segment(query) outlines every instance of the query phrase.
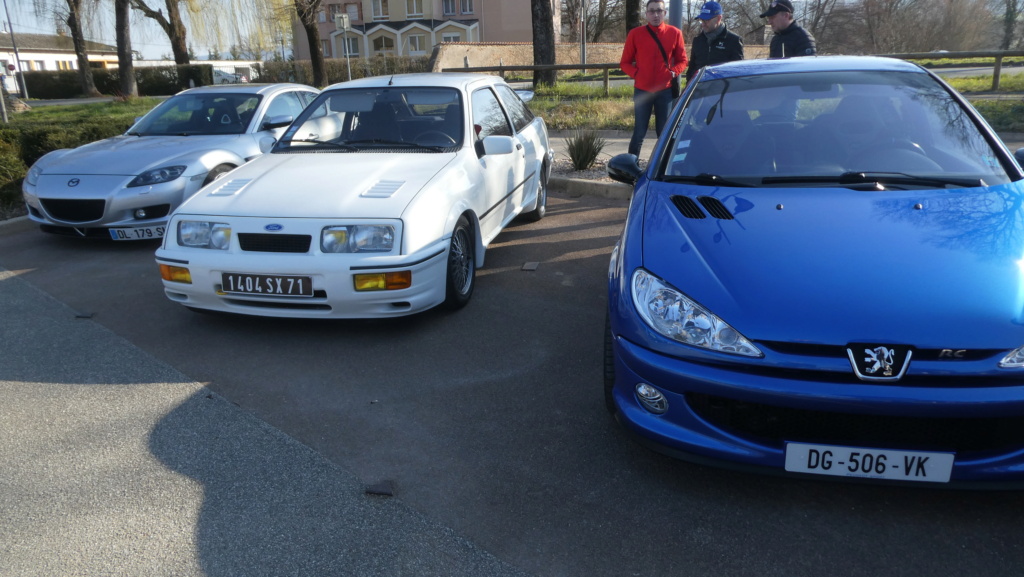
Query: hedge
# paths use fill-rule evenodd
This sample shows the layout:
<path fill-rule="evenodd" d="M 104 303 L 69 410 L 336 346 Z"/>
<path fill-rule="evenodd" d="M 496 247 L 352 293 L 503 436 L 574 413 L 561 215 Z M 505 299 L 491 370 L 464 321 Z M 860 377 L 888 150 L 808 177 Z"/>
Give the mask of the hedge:
<path fill-rule="evenodd" d="M 213 67 L 208 63 L 180 66 L 140 67 L 133 68 L 140 96 L 157 96 L 172 95 L 191 85 L 199 86 L 213 84 Z M 43 99 L 64 99 L 82 97 L 81 83 L 77 69 L 66 71 L 29 71 L 24 74 L 29 94 L 32 98 Z M 119 70 L 96 68 L 92 70 L 94 85 L 101 94 L 121 96 Z"/>

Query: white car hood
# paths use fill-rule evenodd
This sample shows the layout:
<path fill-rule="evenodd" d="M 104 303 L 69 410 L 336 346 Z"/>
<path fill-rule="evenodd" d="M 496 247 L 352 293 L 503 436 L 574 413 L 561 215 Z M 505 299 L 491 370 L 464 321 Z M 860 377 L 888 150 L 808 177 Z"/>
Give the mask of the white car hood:
<path fill-rule="evenodd" d="M 157 168 L 166 162 L 170 162 L 183 154 L 206 149 L 235 148 L 240 135 L 150 136 L 128 136 L 122 135 L 81 146 L 51 161 L 47 161 L 43 169 L 45 174 L 56 175 L 134 175 L 147 168 Z"/>
<path fill-rule="evenodd" d="M 279 153 L 265 155 L 233 171 L 229 176 L 206 187 L 181 206 L 176 213 L 228 216 L 243 216 L 289 218 L 399 218 L 409 203 L 423 187 L 456 157 L 456 153 L 310 153 L 292 154 Z"/>

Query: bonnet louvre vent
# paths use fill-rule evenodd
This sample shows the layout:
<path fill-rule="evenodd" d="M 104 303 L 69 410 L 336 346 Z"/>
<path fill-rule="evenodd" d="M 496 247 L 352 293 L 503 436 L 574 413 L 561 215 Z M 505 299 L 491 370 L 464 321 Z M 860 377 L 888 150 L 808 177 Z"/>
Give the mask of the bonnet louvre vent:
<path fill-rule="evenodd" d="M 717 198 L 707 196 L 703 196 L 698 198 L 702 206 L 710 213 L 712 217 L 723 220 L 731 220 L 735 218 L 729 211 Z"/>
<path fill-rule="evenodd" d="M 382 180 L 377 182 L 374 186 L 364 192 L 361 196 L 375 198 L 389 198 L 399 190 L 405 182 L 403 181 Z"/>
<path fill-rule="evenodd" d="M 707 218 L 705 214 L 697 203 L 692 198 L 684 196 L 672 196 L 671 199 L 673 203 L 685 217 L 692 219 L 702 219 Z"/>
<path fill-rule="evenodd" d="M 209 193 L 209 196 L 230 196 L 236 194 L 249 183 L 253 179 L 231 179 Z"/>

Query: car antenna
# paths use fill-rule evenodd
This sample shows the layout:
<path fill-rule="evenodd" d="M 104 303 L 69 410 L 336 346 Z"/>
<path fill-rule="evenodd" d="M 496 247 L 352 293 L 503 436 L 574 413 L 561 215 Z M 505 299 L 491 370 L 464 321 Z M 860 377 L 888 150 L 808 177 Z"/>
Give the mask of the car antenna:
<path fill-rule="evenodd" d="M 388 85 L 391 86 L 393 85 L 393 80 L 394 76 L 393 74 L 389 80 Z"/>

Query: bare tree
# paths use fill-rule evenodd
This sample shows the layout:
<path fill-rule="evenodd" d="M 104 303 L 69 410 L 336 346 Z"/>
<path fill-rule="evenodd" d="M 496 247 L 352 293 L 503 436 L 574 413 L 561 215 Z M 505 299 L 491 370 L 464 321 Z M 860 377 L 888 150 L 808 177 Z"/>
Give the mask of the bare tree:
<path fill-rule="evenodd" d="M 313 85 L 319 88 L 326 86 L 327 82 L 326 65 L 321 45 L 318 26 L 318 16 L 322 0 L 293 0 L 295 9 L 299 20 L 306 34 L 310 53 L 313 76 Z"/>
<path fill-rule="evenodd" d="M 71 34 L 77 58 L 78 72 L 83 94 L 87 96 L 98 96 L 99 92 L 96 88 L 92 72 L 89 64 L 87 50 L 82 29 L 82 0 L 66 0 L 68 10 L 64 20 Z"/>
<path fill-rule="evenodd" d="M 629 31 L 643 24 L 643 20 L 641 14 L 643 0 L 625 0 L 625 32 L 628 36 Z"/>
<path fill-rule="evenodd" d="M 586 28 L 587 40 L 591 42 L 614 41 L 622 41 L 625 37 L 623 25 L 625 13 L 625 0 L 568 0 L 562 0 L 562 21 L 565 32 L 563 38 L 571 43 L 579 41 L 582 28 L 581 23 L 586 21 Z"/>
<path fill-rule="evenodd" d="M 165 0 L 165 5 L 167 12 L 166 18 L 162 9 L 153 9 L 143 0 L 130 0 L 133 8 L 141 12 L 146 16 L 156 21 L 167 35 L 170 42 L 172 53 L 176 64 L 181 65 L 191 64 L 187 46 L 186 37 L 187 32 L 182 18 L 182 14 L 179 5 L 180 0 Z"/>
<path fill-rule="evenodd" d="M 1019 38 L 1016 34 L 1018 23 L 1024 11 L 1024 0 L 1002 0 L 1003 5 L 1002 24 L 1003 32 L 1000 44 L 1000 49 L 1005 50 L 1009 50 L 1013 44 L 1021 45 Z"/>
<path fill-rule="evenodd" d="M 126 97 L 138 97 L 138 90 L 134 72 L 133 56 L 130 33 L 130 17 L 131 5 L 130 0 L 115 0 L 115 33 L 118 58 L 118 68 L 121 94 Z"/>
<path fill-rule="evenodd" d="M 555 39 L 551 0 L 531 0 L 531 11 L 532 21 L 534 65 L 555 65 Z M 534 86 L 545 85 L 554 85 L 557 73 L 553 70 L 539 71 L 534 70 Z"/>

